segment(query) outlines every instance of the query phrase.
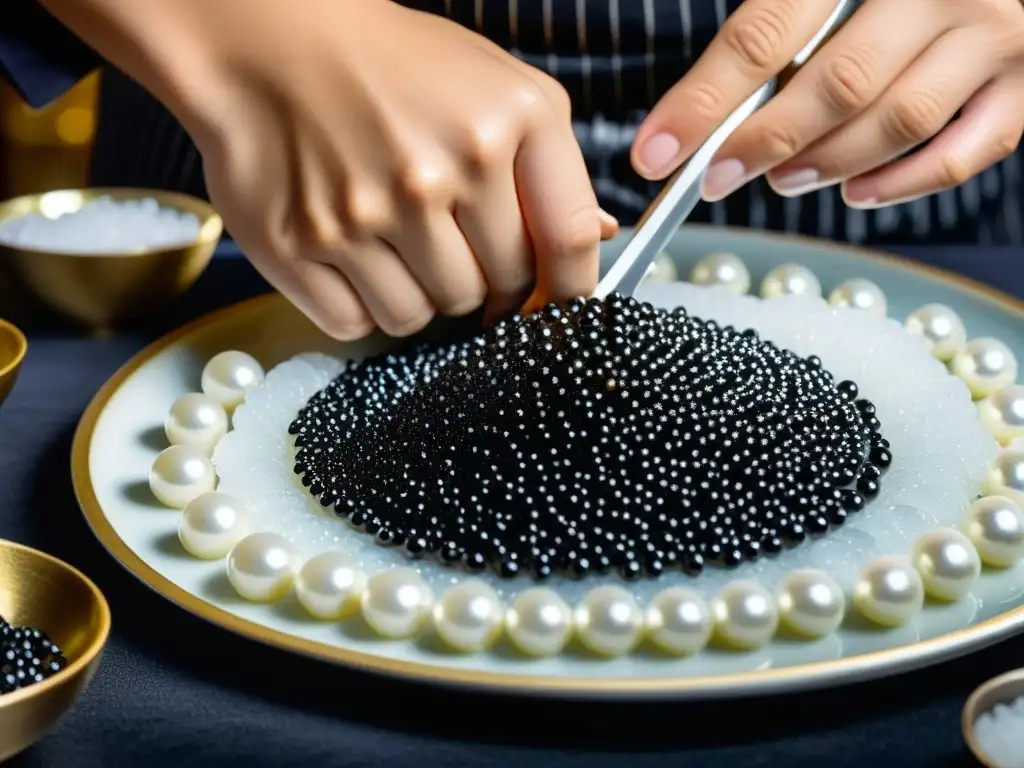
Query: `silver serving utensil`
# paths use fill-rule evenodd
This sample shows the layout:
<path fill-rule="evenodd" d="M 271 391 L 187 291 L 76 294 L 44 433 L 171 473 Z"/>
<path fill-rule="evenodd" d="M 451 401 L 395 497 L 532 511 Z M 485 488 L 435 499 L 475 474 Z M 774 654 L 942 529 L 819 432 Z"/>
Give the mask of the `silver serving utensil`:
<path fill-rule="evenodd" d="M 629 297 L 634 293 L 657 254 L 661 252 L 701 199 L 701 185 L 705 174 L 715 154 L 735 130 L 775 94 L 779 86 L 779 78 L 774 78 L 761 86 L 738 107 L 712 134 L 694 154 L 670 179 L 639 220 L 635 233 L 622 252 L 599 283 L 594 293 L 595 297 L 602 299 L 615 292 Z M 856 8 L 860 0 L 839 0 L 833 13 L 815 36 L 793 60 L 791 68 L 802 66 L 820 46 Z"/>

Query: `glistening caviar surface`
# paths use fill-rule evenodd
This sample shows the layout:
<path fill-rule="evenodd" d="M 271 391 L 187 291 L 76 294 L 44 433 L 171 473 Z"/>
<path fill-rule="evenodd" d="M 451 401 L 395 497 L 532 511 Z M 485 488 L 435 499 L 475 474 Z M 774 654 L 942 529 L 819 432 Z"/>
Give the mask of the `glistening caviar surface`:
<path fill-rule="evenodd" d="M 0 616 L 0 694 L 5 694 L 40 682 L 56 674 L 67 666 L 67 661 L 56 644 L 41 630 L 30 627 L 14 627 Z"/>
<path fill-rule="evenodd" d="M 525 571 L 542 578 L 559 571 L 579 575 L 616 569 L 629 579 L 675 569 L 697 574 L 707 564 L 734 566 L 828 532 L 878 493 L 880 474 L 892 459 L 872 404 L 858 398 L 856 383 L 835 381 L 816 357 L 802 358 L 759 339 L 754 331 L 740 331 L 615 296 L 603 302 L 591 300 L 507 320 L 470 341 L 411 349 L 352 364 L 302 408 L 289 430 L 296 440 L 296 472 L 317 499 L 382 542 L 478 570 L 490 568 L 510 577 Z"/>

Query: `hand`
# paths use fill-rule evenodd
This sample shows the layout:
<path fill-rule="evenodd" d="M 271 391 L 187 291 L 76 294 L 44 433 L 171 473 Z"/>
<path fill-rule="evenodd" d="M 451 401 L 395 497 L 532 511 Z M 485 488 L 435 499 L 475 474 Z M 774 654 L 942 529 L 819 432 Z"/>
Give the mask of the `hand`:
<path fill-rule="evenodd" d="M 704 198 L 717 201 L 762 173 L 779 194 L 790 197 L 842 182 L 843 199 L 852 207 L 873 208 L 909 200 L 957 186 L 1015 151 L 1024 130 L 1024 4 L 1019 0 L 867 0 L 766 106 L 747 121 L 721 148 L 704 181 Z M 638 132 L 633 151 L 634 165 L 649 178 L 660 178 L 674 170 L 753 89 L 785 68 L 827 19 L 835 5 L 821 0 L 745 0 L 694 68 L 663 98 Z"/>
<path fill-rule="evenodd" d="M 535 286 L 533 303 L 590 294 L 597 281 L 599 240 L 614 233 L 616 222 L 599 209 L 570 121 L 568 97 L 556 82 L 456 23 L 381 0 L 218 0 L 214 4 L 192 0 L 74 0 L 115 20 L 103 28 L 128 29 L 139 58 L 123 51 L 129 43 L 108 40 L 106 48 L 171 108 L 191 133 L 202 155 L 209 193 L 230 232 L 263 275 L 331 335 L 343 340 L 363 336 L 376 326 L 397 337 L 418 331 L 436 314 L 463 315 L 487 302 L 494 313 L 516 308 Z M 75 29 L 67 1 L 50 0 L 54 11 Z M 97 24 L 78 18 L 82 37 Z M 159 17 L 143 25 L 138 8 Z"/>

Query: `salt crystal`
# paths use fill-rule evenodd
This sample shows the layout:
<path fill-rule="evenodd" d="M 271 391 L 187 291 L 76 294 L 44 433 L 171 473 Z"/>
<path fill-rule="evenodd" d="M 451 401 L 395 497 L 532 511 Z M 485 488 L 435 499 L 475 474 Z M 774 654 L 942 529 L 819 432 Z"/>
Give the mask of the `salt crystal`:
<path fill-rule="evenodd" d="M 1010 702 L 997 704 L 992 710 L 978 717 L 974 726 L 975 737 L 978 744 L 990 762 L 999 768 L 1024 768 L 1024 695 Z"/>
<path fill-rule="evenodd" d="M 161 206 L 154 197 L 120 202 L 105 196 L 88 202 L 76 211 L 51 218 L 38 213 L 30 213 L 0 225 L 0 244 L 30 249 L 87 254 L 120 254 L 185 246 L 199 238 L 200 222 L 196 215 Z"/>

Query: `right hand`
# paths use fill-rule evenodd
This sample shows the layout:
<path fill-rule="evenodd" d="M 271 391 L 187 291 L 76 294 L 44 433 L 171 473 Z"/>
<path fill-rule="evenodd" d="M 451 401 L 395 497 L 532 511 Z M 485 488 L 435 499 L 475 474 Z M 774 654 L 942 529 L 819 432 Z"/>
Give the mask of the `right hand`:
<path fill-rule="evenodd" d="M 615 220 L 600 210 L 571 127 L 569 98 L 557 82 L 456 23 L 381 0 L 225 0 L 162 4 L 139 2 L 165 17 L 176 6 L 174 23 L 160 28 L 174 43 L 165 43 L 164 61 L 174 60 L 176 84 L 165 101 L 190 133 L 202 154 L 209 193 L 227 228 L 261 273 L 333 338 L 356 339 L 377 328 L 399 337 L 420 330 L 435 314 L 463 315 L 487 303 L 490 316 L 517 308 L 528 296 L 530 305 L 590 294 L 597 282 L 599 241 L 615 234 Z M 133 0 L 76 0 L 130 15 Z"/>

